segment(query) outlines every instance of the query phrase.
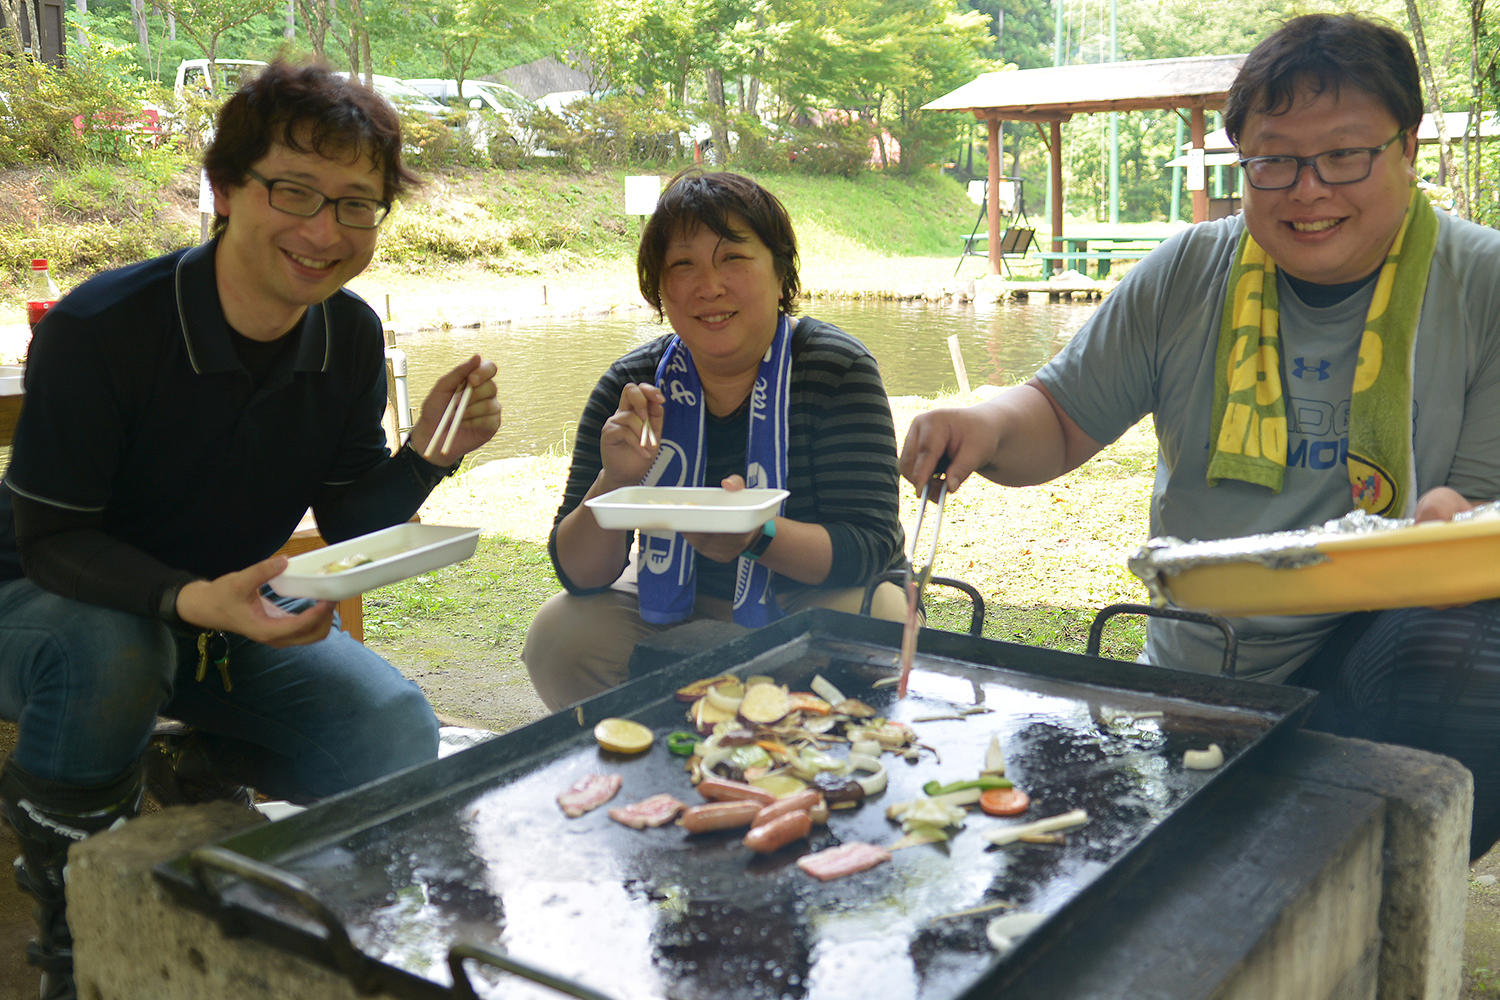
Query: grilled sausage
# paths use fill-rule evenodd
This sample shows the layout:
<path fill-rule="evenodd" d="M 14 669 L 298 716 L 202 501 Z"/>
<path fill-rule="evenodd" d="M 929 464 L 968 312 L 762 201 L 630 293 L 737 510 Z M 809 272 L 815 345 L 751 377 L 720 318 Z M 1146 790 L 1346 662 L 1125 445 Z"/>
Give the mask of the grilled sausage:
<path fill-rule="evenodd" d="M 683 812 L 677 823 L 690 833 L 700 833 L 748 826 L 762 807 L 758 802 L 745 800 L 713 802 L 689 808 Z"/>
<path fill-rule="evenodd" d="M 744 837 L 745 846 L 758 853 L 772 853 L 793 842 L 808 836 L 812 828 L 812 819 L 810 813 L 805 810 L 796 810 L 776 817 L 761 825 L 752 828 Z"/>
<path fill-rule="evenodd" d="M 822 802 L 822 797 L 815 789 L 804 789 L 804 790 L 785 796 L 770 804 L 763 807 L 755 817 L 751 827 L 757 827 L 781 815 L 798 810 L 810 811 Z"/>
<path fill-rule="evenodd" d="M 714 801 L 749 800 L 762 805 L 767 805 L 777 800 L 773 793 L 749 784 L 716 777 L 705 777 L 698 785 L 699 792 L 706 799 Z"/>

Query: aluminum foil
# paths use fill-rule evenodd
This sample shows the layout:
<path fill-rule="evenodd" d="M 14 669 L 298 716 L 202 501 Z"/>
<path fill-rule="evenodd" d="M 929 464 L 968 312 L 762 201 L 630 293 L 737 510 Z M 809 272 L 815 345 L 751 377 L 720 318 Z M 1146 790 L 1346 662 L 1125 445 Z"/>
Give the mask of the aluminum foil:
<path fill-rule="evenodd" d="M 1152 538 L 1127 559 L 1128 568 L 1145 583 L 1153 604 L 1161 608 L 1169 603 L 1167 582 L 1170 577 L 1194 568 L 1228 563 L 1253 562 L 1271 569 L 1296 569 L 1324 562 L 1328 557 L 1318 549 L 1319 545 L 1335 538 L 1372 534 L 1411 526 L 1415 520 L 1404 518 L 1385 518 L 1357 509 L 1339 518 L 1327 521 L 1320 527 L 1267 533 L 1215 540 L 1183 540 L 1169 536 Z M 1460 521 L 1500 516 L 1500 501 L 1492 501 L 1455 515 L 1452 520 Z"/>

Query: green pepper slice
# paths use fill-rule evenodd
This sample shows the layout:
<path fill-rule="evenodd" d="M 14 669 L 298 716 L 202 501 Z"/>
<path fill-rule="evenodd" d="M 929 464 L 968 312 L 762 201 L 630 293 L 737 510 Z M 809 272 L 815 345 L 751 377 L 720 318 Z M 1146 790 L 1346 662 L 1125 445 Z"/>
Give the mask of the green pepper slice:
<path fill-rule="evenodd" d="M 695 733 L 684 731 L 675 731 L 666 736 L 666 746 L 671 754 L 681 756 L 690 756 L 695 752 L 697 745 L 700 741 L 700 737 Z"/>

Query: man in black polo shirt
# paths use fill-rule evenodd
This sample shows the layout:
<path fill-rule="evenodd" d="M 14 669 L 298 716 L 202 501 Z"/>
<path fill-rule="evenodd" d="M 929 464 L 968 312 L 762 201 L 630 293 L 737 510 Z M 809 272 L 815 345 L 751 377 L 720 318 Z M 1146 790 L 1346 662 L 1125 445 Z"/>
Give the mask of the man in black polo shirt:
<path fill-rule="evenodd" d="M 38 901 L 42 935 L 28 953 L 43 969 L 43 997 L 74 997 L 62 875 L 68 845 L 137 812 L 141 797 L 140 761 L 159 711 L 192 724 L 206 756 L 225 773 L 272 796 L 307 802 L 436 757 L 438 722 L 420 690 L 386 662 L 333 626 L 332 603 L 286 600 L 261 589 L 287 565 L 276 553 L 310 506 L 326 539 L 336 541 L 407 521 L 446 472 L 492 436 L 501 422 L 492 363 L 473 357 L 437 381 L 405 446 L 391 456 L 380 424 L 387 397 L 379 317 L 342 286 L 369 264 L 390 200 L 416 179 L 400 163 L 400 122 L 379 97 L 320 68 L 276 64 L 225 103 L 204 162 L 215 194 L 216 237 L 208 244 L 97 276 L 60 301 L 36 330 L 27 365 L 25 406 L 0 494 L 0 716 L 19 722 L 18 746 L 0 771 L 0 809 L 20 836 L 17 879 Z M 449 448 L 421 457 L 447 401 L 466 383 L 472 396 Z"/>

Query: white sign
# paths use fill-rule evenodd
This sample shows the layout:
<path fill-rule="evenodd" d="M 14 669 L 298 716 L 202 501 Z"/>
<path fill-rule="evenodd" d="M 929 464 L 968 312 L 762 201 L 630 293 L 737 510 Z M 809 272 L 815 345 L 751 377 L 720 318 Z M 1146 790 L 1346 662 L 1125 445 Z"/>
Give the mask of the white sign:
<path fill-rule="evenodd" d="M 662 190 L 662 178 L 656 175 L 633 175 L 624 177 L 624 192 L 626 213 L 630 215 L 648 216 L 654 212 Z"/>
<path fill-rule="evenodd" d="M 205 170 L 200 170 L 200 184 L 198 200 L 198 209 L 200 214 L 215 215 L 213 192 L 209 178 Z"/>
<path fill-rule="evenodd" d="M 1206 173 L 1205 152 L 1204 148 L 1194 148 L 1189 150 L 1187 155 L 1188 159 L 1185 181 L 1187 190 L 1192 191 L 1206 190 Z"/>

